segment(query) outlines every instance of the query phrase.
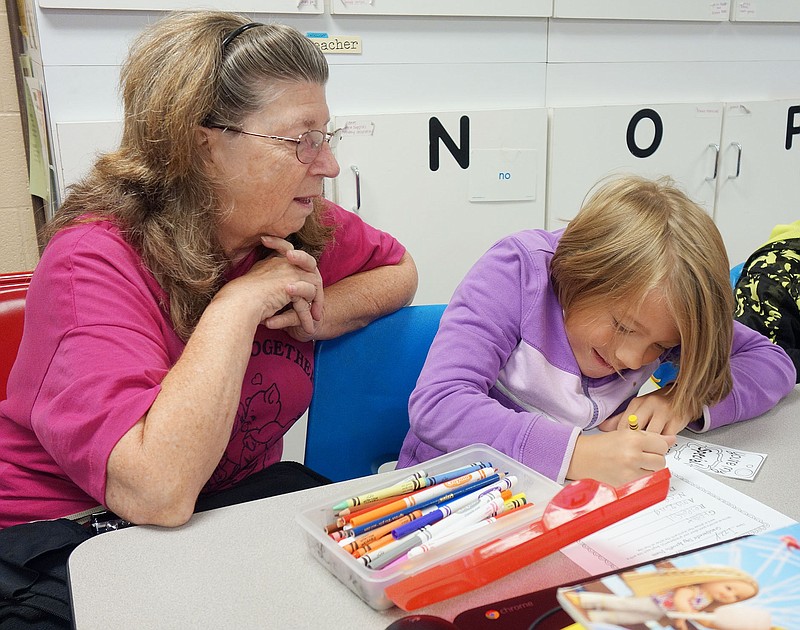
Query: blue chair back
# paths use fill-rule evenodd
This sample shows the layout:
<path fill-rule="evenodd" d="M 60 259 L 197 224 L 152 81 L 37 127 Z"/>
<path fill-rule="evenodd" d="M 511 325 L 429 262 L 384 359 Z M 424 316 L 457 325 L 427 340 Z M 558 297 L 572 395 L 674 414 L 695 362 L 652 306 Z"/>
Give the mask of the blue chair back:
<path fill-rule="evenodd" d="M 744 262 L 738 264 L 731 268 L 730 273 L 730 279 L 731 285 L 734 289 L 742 272 L 744 266 Z"/>
<path fill-rule="evenodd" d="M 304 464 L 337 482 L 375 473 L 382 464 L 396 460 L 409 427 L 408 398 L 414 388 L 439 324 L 445 304 L 408 306 L 374 321 L 367 326 L 334 339 L 317 342 L 315 348 L 315 369 L 312 401 L 309 409 Z"/>

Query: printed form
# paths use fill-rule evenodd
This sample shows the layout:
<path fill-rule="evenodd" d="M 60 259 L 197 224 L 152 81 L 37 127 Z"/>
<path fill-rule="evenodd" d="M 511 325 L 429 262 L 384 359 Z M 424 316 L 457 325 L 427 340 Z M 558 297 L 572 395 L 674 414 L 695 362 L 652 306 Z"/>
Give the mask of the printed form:
<path fill-rule="evenodd" d="M 668 463 L 672 478 L 668 495 L 665 500 L 564 548 L 562 552 L 571 560 L 591 574 L 595 575 L 668 556 L 682 553 L 749 534 L 756 534 L 793 524 L 793 519 L 699 471 L 675 459 Z"/>

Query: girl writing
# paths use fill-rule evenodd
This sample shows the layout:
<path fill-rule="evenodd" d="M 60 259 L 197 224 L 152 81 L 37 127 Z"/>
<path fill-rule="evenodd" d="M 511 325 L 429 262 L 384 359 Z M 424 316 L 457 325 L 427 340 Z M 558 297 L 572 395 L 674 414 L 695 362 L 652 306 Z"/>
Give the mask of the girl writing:
<path fill-rule="evenodd" d="M 494 245 L 471 269 L 450 301 L 409 404 L 410 426 L 397 466 L 406 467 L 473 443 L 486 443 L 559 482 L 588 476 L 616 486 L 664 467 L 666 451 L 683 428 L 701 431 L 756 416 L 769 409 L 794 387 L 795 369 L 784 351 L 759 334 L 733 321 L 733 299 L 725 247 L 713 220 L 667 178 L 655 181 L 628 175 L 603 184 L 564 231 L 529 230 L 508 236 Z M 660 390 L 638 397 L 639 390 L 662 361 L 678 362 L 680 369 L 676 382 Z M 627 415 L 636 414 L 640 430 L 629 430 Z"/>

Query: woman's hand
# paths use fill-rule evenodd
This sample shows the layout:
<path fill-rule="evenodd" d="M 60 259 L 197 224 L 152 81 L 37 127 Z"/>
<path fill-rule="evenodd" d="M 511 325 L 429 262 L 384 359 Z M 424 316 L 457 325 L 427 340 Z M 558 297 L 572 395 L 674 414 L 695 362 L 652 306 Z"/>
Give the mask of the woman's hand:
<path fill-rule="evenodd" d="M 668 390 L 661 389 L 632 399 L 627 408 L 624 412 L 608 419 L 599 425 L 600 430 L 609 431 L 616 429 L 628 429 L 627 417 L 632 414 L 637 416 L 639 428 L 647 431 L 664 435 L 674 436 L 686 427 L 692 419 L 689 415 L 677 415 L 673 409 L 669 397 Z"/>
<path fill-rule="evenodd" d="M 648 431 L 632 430 L 625 424 L 620 423 L 620 430 L 601 433 L 583 434 L 578 437 L 567 473 L 568 479 L 592 478 L 616 487 L 666 467 L 665 453 L 675 441 L 674 436 L 664 436 Z"/>
<path fill-rule="evenodd" d="M 273 254 L 258 262 L 244 275 L 226 284 L 215 299 L 227 299 L 236 292 L 238 299 L 258 309 L 259 322 L 272 329 L 285 329 L 298 340 L 307 341 L 313 338 L 322 320 L 324 307 L 324 298 L 321 279 L 315 259 L 307 253 L 293 248 L 292 244 L 281 238 L 265 236 L 262 240 L 265 246 L 273 250 Z"/>
<path fill-rule="evenodd" d="M 282 329 L 299 341 L 309 341 L 315 338 L 315 334 L 321 327 L 324 316 L 324 294 L 321 277 L 317 268 L 316 260 L 306 252 L 295 250 L 289 242 L 277 237 L 261 236 L 264 246 L 274 251 L 273 256 L 281 256 L 299 269 L 314 274 L 313 283 L 293 283 L 286 285 L 285 290 L 291 301 L 292 309 L 285 309 L 264 320 L 264 324 L 271 329 Z"/>

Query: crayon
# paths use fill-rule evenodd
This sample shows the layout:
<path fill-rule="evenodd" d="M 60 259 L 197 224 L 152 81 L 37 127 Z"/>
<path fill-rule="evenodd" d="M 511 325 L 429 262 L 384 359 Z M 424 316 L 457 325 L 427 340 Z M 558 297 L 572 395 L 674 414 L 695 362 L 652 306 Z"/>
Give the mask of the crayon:
<path fill-rule="evenodd" d="M 350 498 L 333 506 L 332 509 L 335 512 L 354 507 L 367 503 L 372 503 L 391 496 L 395 496 L 408 493 L 429 486 L 427 477 L 417 478 L 411 476 L 391 486 L 376 491 Z"/>
<path fill-rule="evenodd" d="M 534 507 L 536 505 L 533 503 L 525 503 L 511 509 L 505 509 L 500 513 L 496 517 L 497 519 L 505 517 L 513 513 L 521 511 L 525 509 L 529 509 Z"/>
<path fill-rule="evenodd" d="M 505 501 L 503 508 L 503 512 L 510 511 L 527 503 L 524 493 L 521 493 Z"/>
<path fill-rule="evenodd" d="M 429 475 L 433 485 L 446 482 L 472 472 L 481 468 L 492 468 L 491 462 L 475 462 L 466 466 L 434 475 Z"/>
<path fill-rule="evenodd" d="M 628 420 L 629 428 L 633 430 L 638 430 L 639 428 L 638 419 L 636 415 L 632 414 L 628 416 Z"/>
<path fill-rule="evenodd" d="M 416 491 L 386 498 L 381 500 L 351 509 L 342 510 L 334 523 L 340 529 L 350 522 L 354 516 L 362 515 L 374 509 L 376 509 L 420 492 L 424 489 Z"/>
<path fill-rule="evenodd" d="M 425 528 L 416 533 L 403 539 L 392 542 L 371 553 L 364 554 L 359 559 L 364 565 L 374 569 L 379 569 L 383 567 L 403 555 L 412 548 L 425 542 L 427 534 Z"/>
<path fill-rule="evenodd" d="M 352 554 L 356 559 L 367 553 L 373 552 L 378 549 L 394 541 L 394 537 L 390 533 L 381 537 L 374 541 L 356 549 Z"/>
<path fill-rule="evenodd" d="M 457 488 L 482 479 L 496 472 L 494 468 L 482 468 L 461 476 L 427 488 L 422 491 L 366 512 L 351 517 L 350 522 L 353 526 L 363 524 L 409 507 L 420 506 L 429 500 L 443 495 Z"/>
<path fill-rule="evenodd" d="M 330 535 L 334 534 L 334 532 L 338 532 L 342 527 L 338 524 L 338 520 L 332 523 L 326 524 L 323 528 L 325 532 Z"/>

